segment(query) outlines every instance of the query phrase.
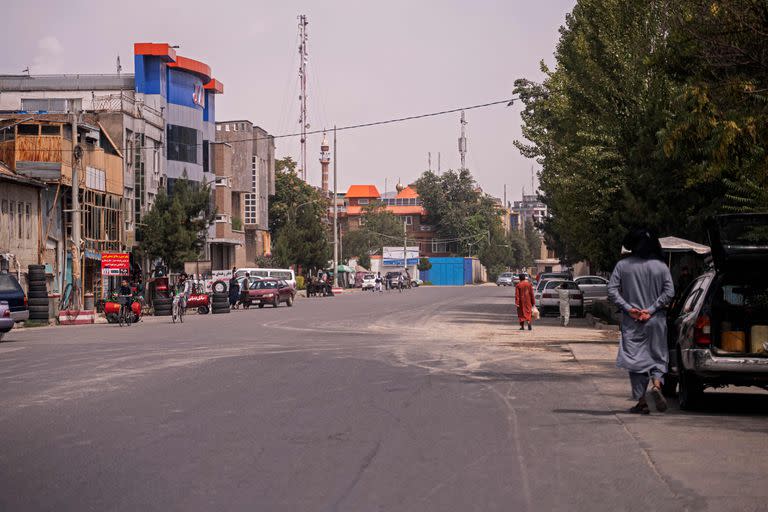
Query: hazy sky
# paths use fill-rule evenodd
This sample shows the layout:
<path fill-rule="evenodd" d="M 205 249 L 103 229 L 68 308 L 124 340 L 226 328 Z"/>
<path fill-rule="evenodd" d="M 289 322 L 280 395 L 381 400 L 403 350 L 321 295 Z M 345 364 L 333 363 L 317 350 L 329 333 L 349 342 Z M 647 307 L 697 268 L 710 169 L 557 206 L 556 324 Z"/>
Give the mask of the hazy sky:
<path fill-rule="evenodd" d="M 210 64 L 215 77 L 224 83 L 225 93 L 217 98 L 217 120 L 248 119 L 275 135 L 299 131 L 297 14 L 309 16 L 309 113 L 312 130 L 432 112 L 510 98 L 515 78 L 524 77 L 540 80 L 539 60 L 551 63 L 559 28 L 576 0 L 449 0 L 372 2 L 345 0 L 305 2 L 136 0 L 129 2 L 3 0 L 4 31 L 0 31 L 0 73 L 19 73 L 29 65 L 32 73 L 114 73 L 116 56 L 120 55 L 124 72 L 133 72 L 133 42 L 167 42 L 180 45 L 178 53 Z M 386 126 L 339 132 L 339 190 L 355 183 L 375 183 L 383 193 L 385 177 L 391 191 L 398 178 L 407 184 L 427 168 L 427 152 L 432 152 L 433 169 L 437 169 L 437 152 L 441 153 L 442 170 L 458 167 L 459 114 L 448 115 Z M 519 106 L 508 108 L 503 105 L 467 112 L 468 152 L 467 165 L 485 191 L 500 197 L 506 183 L 509 201 L 519 197 L 522 186 L 529 190 L 532 161 L 523 158 L 511 143 L 520 136 Z M 308 139 L 309 176 L 312 183 L 320 183 L 319 134 Z M 298 138 L 277 140 L 277 155 L 298 157 Z"/>

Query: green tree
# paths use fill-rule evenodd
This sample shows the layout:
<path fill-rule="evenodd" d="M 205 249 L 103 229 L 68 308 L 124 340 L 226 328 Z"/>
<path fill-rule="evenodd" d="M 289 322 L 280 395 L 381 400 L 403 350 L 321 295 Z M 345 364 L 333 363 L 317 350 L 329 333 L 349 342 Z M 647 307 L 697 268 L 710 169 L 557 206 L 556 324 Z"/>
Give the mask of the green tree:
<path fill-rule="evenodd" d="M 192 261 L 198 254 L 198 245 L 205 240 L 207 229 L 214 219 L 215 212 L 211 205 L 211 188 L 207 185 L 198 185 L 184 178 L 175 180 L 171 196 L 161 189 L 156 198 L 152 208 L 143 218 L 141 230 L 141 251 L 151 259 L 159 259 L 172 271 L 182 270 L 185 261 Z"/>
<path fill-rule="evenodd" d="M 296 173 L 296 162 L 289 157 L 276 161 L 275 188 L 275 195 L 271 198 L 269 208 L 269 223 L 274 242 L 273 256 L 281 266 L 299 265 L 304 269 L 324 268 L 331 255 L 330 245 L 328 241 L 327 216 L 329 201 L 322 193 L 302 180 Z"/>
<path fill-rule="evenodd" d="M 359 228 L 344 234 L 343 243 L 343 259 L 356 257 L 361 266 L 370 268 L 370 255 L 384 246 L 402 244 L 403 234 L 403 226 L 399 218 L 393 213 L 387 210 L 381 202 L 374 202 L 364 208 L 361 218 L 363 223 Z"/>

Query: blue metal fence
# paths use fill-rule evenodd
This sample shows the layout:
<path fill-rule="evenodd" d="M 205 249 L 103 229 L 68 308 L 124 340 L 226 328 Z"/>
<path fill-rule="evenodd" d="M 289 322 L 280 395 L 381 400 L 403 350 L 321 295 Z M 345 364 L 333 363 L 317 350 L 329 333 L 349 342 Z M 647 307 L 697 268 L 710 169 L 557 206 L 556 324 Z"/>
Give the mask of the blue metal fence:
<path fill-rule="evenodd" d="M 429 271 L 421 272 L 419 277 L 424 281 L 430 281 L 433 285 L 440 286 L 460 286 L 465 284 L 465 267 L 464 258 L 456 257 L 443 257 L 439 258 L 428 258 L 432 264 L 432 268 Z M 471 260 L 470 262 L 470 283 L 471 281 Z"/>

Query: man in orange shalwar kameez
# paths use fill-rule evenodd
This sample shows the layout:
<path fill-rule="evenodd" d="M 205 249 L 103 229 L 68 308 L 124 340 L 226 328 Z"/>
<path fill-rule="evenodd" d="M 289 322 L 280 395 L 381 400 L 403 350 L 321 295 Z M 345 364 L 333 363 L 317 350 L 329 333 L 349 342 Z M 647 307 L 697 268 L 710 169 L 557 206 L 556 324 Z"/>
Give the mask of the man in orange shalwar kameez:
<path fill-rule="evenodd" d="M 515 302 L 517 309 L 517 313 L 520 326 L 520 330 L 524 330 L 525 322 L 528 322 L 528 330 L 532 330 L 532 310 L 535 303 L 534 292 L 532 284 L 527 279 L 525 274 L 520 274 L 518 283 L 515 287 Z"/>

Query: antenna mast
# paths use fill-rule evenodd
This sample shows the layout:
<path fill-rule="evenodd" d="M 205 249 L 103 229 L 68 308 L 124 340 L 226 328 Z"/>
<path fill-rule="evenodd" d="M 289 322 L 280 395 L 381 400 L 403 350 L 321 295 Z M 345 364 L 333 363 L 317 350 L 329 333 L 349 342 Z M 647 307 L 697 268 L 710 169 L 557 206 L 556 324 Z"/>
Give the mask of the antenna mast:
<path fill-rule="evenodd" d="M 465 126 L 467 123 L 465 119 L 465 114 L 462 110 L 460 119 L 461 129 L 461 135 L 459 139 L 458 144 L 461 161 L 461 170 L 465 170 L 465 161 L 467 150 L 467 142 L 465 130 Z"/>
<path fill-rule="evenodd" d="M 308 23 L 307 16 L 302 14 L 298 16 L 299 39 L 300 41 L 299 47 L 300 61 L 299 75 L 301 87 L 300 102 L 300 111 L 301 137 L 300 141 L 301 145 L 301 154 L 300 159 L 301 171 L 300 175 L 305 182 L 307 181 L 307 152 L 306 148 L 307 130 L 309 126 L 307 114 L 307 74 L 308 50 L 307 46 L 308 38 L 308 32 L 307 27 Z"/>

